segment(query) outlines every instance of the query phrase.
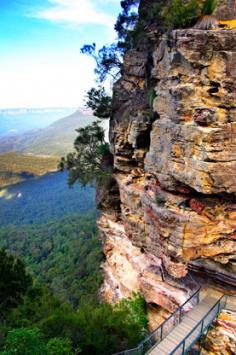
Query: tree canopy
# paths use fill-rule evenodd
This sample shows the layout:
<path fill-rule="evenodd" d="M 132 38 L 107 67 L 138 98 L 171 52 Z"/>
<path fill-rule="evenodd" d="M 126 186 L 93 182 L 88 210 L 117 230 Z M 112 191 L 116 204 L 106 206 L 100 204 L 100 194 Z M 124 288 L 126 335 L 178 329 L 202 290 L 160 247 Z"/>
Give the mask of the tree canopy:
<path fill-rule="evenodd" d="M 0 318 L 3 319 L 9 311 L 11 309 L 17 306 L 22 300 L 27 291 L 32 285 L 32 280 L 31 276 L 27 273 L 24 265 L 22 261 L 15 257 L 7 254 L 5 250 L 0 249 Z"/>
<path fill-rule="evenodd" d="M 87 98 L 86 105 L 87 107 L 92 109 L 95 116 L 102 119 L 110 118 L 112 111 L 112 99 L 110 95 L 106 93 L 105 89 L 104 87 L 100 87 L 98 88 L 91 88 L 87 93 L 86 100 Z"/>
<path fill-rule="evenodd" d="M 83 186 L 94 184 L 100 181 L 110 174 L 109 167 L 106 167 L 103 163 L 105 155 L 109 156 L 109 144 L 105 140 L 105 133 L 104 129 L 100 126 L 100 120 L 92 123 L 93 124 L 77 130 L 78 135 L 74 143 L 74 152 L 68 154 L 66 158 L 61 158 L 60 169 L 67 169 L 69 172 L 69 184 L 72 185 L 77 181 Z"/>

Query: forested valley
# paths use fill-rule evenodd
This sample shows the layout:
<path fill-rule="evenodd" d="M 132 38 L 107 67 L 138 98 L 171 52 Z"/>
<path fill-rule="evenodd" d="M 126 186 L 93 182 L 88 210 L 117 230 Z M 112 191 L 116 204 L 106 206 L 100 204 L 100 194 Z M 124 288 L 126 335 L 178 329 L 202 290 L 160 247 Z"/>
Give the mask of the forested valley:
<path fill-rule="evenodd" d="M 114 307 L 100 302 L 99 291 L 102 280 L 102 275 L 100 266 L 102 261 L 102 247 L 97 235 L 95 217 L 96 211 L 73 215 L 51 221 L 46 224 L 40 225 L 9 226 L 1 228 L 0 235 L 1 246 L 0 257 L 1 291 L 0 316 L 0 354 L 63 354 L 108 354 L 130 346 L 134 346 L 144 336 L 146 327 L 145 304 L 142 298 L 138 295 L 134 295 L 134 299 L 130 301 L 123 301 Z"/>
<path fill-rule="evenodd" d="M 96 219 L 98 212 L 95 206 L 95 188 L 89 185 L 83 188 L 79 183 L 69 188 L 67 181 L 68 177 L 67 172 L 58 172 L 8 187 L 3 191 L 0 200 L 0 314 L 0 354 L 38 355 L 45 354 L 109 354 L 136 345 L 146 333 L 147 320 L 145 313 L 145 302 L 138 294 L 130 301 L 123 301 L 115 307 L 102 302 L 99 293 L 103 278 L 101 266 L 103 261 L 102 242 L 97 234 Z"/>

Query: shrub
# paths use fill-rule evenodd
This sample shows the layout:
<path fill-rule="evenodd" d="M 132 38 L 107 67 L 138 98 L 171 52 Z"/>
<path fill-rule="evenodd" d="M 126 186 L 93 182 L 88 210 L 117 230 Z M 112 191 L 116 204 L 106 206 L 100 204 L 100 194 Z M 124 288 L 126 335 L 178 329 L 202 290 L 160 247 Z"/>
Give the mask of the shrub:
<path fill-rule="evenodd" d="M 121 350 L 134 347 L 143 339 L 146 334 L 147 319 L 146 316 L 146 305 L 144 299 L 139 295 L 135 295 L 131 300 L 124 300 L 115 306 L 108 304 L 104 304 L 96 305 L 92 303 L 88 304 L 82 304 L 76 312 L 69 312 L 57 311 L 47 319 L 40 323 L 44 333 L 49 339 L 56 335 L 62 338 L 70 338 L 74 349 L 80 349 L 80 353 L 85 355 L 90 354 L 103 355 L 117 352 Z"/>
<path fill-rule="evenodd" d="M 47 355 L 71 355 L 73 354 L 71 341 L 69 339 L 61 338 L 53 338 L 49 340 L 47 344 Z"/>
<path fill-rule="evenodd" d="M 150 108 L 153 108 L 153 103 L 157 95 L 156 96 L 156 92 L 154 88 L 151 88 L 148 92 L 148 101 Z"/>
<path fill-rule="evenodd" d="M 196 0 L 191 0 L 187 2 L 183 0 L 173 0 L 169 2 L 169 4 L 165 6 L 162 13 L 164 22 L 169 29 L 178 28 L 184 28 L 194 23 L 198 17 L 200 13 L 200 9 L 199 2 Z"/>
<path fill-rule="evenodd" d="M 41 355 L 46 352 L 46 345 L 41 332 L 38 328 L 18 328 L 20 329 L 15 329 L 9 332 L 8 333 L 6 341 L 5 350 L 0 354 L 5 355 L 33 355 L 31 354 L 37 355 Z"/>

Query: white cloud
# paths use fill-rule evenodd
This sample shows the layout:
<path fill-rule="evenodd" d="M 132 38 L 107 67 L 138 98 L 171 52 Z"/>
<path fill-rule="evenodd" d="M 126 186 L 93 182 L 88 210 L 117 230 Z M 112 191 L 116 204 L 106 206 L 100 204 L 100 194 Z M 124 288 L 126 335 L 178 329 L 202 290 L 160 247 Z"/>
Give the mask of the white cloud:
<path fill-rule="evenodd" d="M 78 56 L 71 53 L 62 54 L 59 59 L 58 54 L 40 54 L 36 53 L 30 56 L 26 54 L 19 55 L 17 61 L 14 57 L 5 59 L 0 58 L 0 108 L 29 107 L 52 107 L 67 106 L 69 107 L 82 106 L 85 93 L 88 89 L 94 85 L 93 74 L 93 61 L 83 56 Z"/>
<path fill-rule="evenodd" d="M 101 25 L 109 27 L 114 27 L 114 17 L 98 9 L 100 3 L 113 3 L 114 5 L 115 1 L 113 0 L 103 0 L 105 1 L 97 0 L 49 0 L 49 4 L 47 8 L 35 10 L 31 15 L 38 18 L 48 20 L 54 22 L 59 22 L 68 24 L 79 25 L 90 24 Z"/>

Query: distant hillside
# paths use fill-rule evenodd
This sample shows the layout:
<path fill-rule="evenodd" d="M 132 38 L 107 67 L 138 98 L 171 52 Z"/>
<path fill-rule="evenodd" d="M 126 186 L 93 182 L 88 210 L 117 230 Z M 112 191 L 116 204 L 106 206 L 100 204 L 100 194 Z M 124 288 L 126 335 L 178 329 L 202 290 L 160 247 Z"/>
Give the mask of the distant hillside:
<path fill-rule="evenodd" d="M 21 108 L 17 109 L 6 109 L 0 110 L 0 136 L 5 136 L 9 134 L 20 134 L 24 133 L 29 130 L 42 129 L 46 127 L 62 117 L 65 117 L 73 113 L 76 110 L 72 108 L 42 108 L 40 109 Z"/>
<path fill-rule="evenodd" d="M 15 184 L 34 177 L 41 176 L 48 172 L 56 171 L 59 161 L 58 157 L 54 157 L 25 155 L 14 153 L 4 153 L 0 155 L 0 188 L 4 186 Z"/>
<path fill-rule="evenodd" d="M 29 153 L 37 155 L 41 154 L 62 156 L 71 151 L 76 134 L 75 129 L 85 126 L 96 119 L 91 115 L 82 110 L 79 110 L 71 115 L 56 121 L 48 127 L 38 130 L 30 131 L 23 134 L 10 135 L 0 138 L 0 152 L 6 152 L 13 151 L 23 153 Z"/>

